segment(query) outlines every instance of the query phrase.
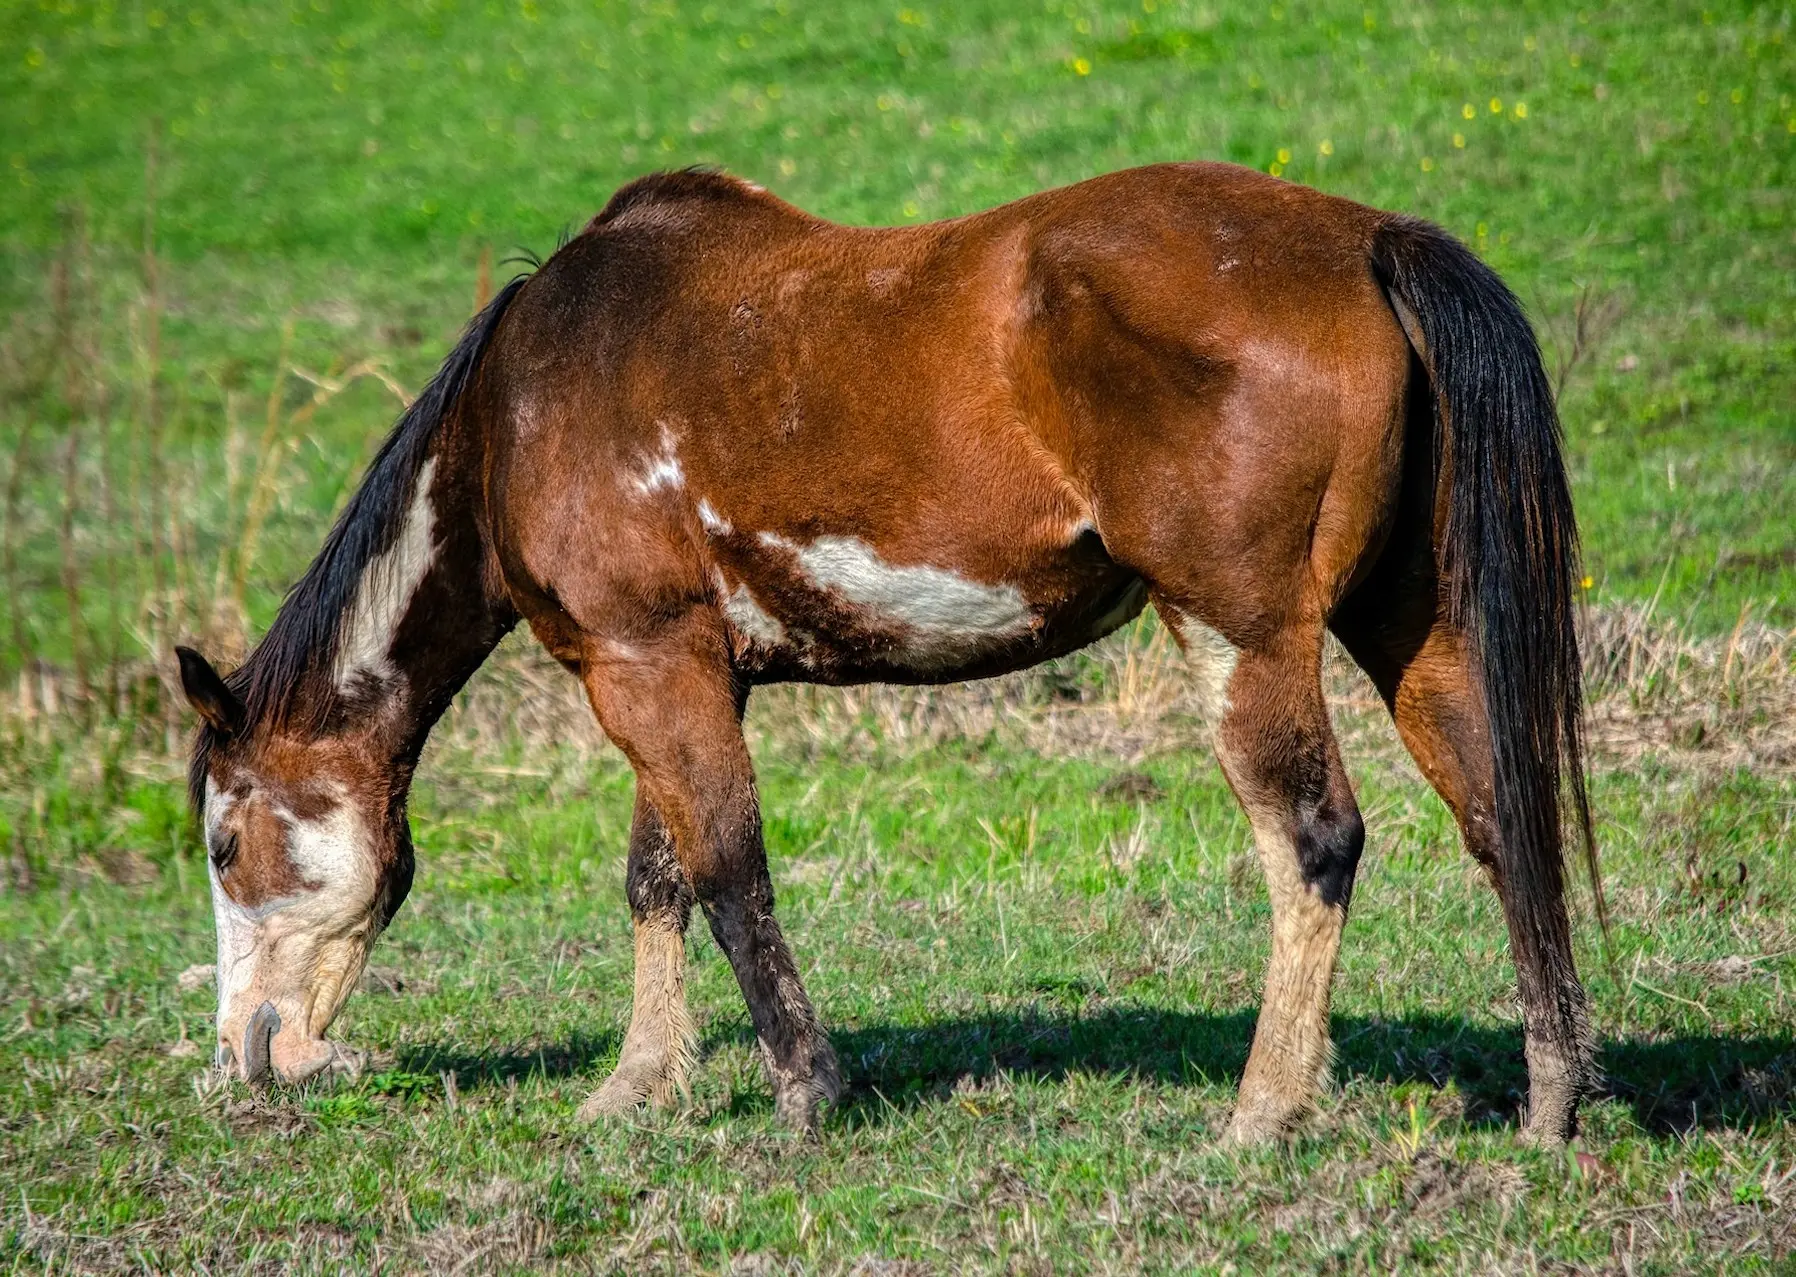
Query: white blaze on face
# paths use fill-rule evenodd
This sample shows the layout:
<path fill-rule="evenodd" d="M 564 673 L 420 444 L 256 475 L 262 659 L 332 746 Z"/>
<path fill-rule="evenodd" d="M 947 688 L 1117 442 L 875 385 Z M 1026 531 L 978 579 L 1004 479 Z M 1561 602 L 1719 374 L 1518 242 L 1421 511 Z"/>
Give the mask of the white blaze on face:
<path fill-rule="evenodd" d="M 865 611 L 873 620 L 907 630 L 910 642 L 898 655 L 904 662 L 918 669 L 942 669 L 1031 631 L 1033 617 L 1023 593 L 1012 585 L 988 585 L 932 565 L 893 565 L 883 561 L 871 546 L 853 537 L 825 536 L 803 546 L 769 531 L 759 534 L 764 544 L 791 552 L 813 586 Z"/>
<path fill-rule="evenodd" d="M 366 566 L 347 616 L 334 671 L 337 688 L 347 690 L 357 677 L 367 675 L 385 681 L 396 674 L 389 660 L 394 637 L 416 591 L 434 562 L 434 511 L 429 495 L 437 459 L 430 458 L 415 477 L 412 502 L 393 545 Z"/>
<path fill-rule="evenodd" d="M 217 790 L 208 777 L 206 783 L 203 816 L 207 847 L 207 867 L 216 925 L 216 981 L 219 1021 L 222 1025 L 234 999 L 244 991 L 255 974 L 256 918 L 253 912 L 236 903 L 223 889 L 211 853 L 227 836 L 221 826 L 236 802 L 230 795 Z"/>
<path fill-rule="evenodd" d="M 336 785 L 335 805 L 323 815 L 307 820 L 278 805 L 273 809 L 287 830 L 287 849 L 291 863 L 305 881 L 323 885 L 308 898 L 335 904 L 346 901 L 370 902 L 376 885 L 370 855 L 370 842 L 360 816 L 340 785 Z"/>
<path fill-rule="evenodd" d="M 293 1053 L 303 1056 L 338 1011 L 360 972 L 376 930 L 372 911 L 379 884 L 365 820 L 339 784 L 330 806 L 316 817 L 303 818 L 279 803 L 269 804 L 282 829 L 281 846 L 239 847 L 239 856 L 283 856 L 304 885 L 287 895 L 246 908 L 226 891 L 209 854 L 208 867 L 217 936 L 218 1024 L 222 1040 L 238 1052 L 244 1028 L 263 1001 L 273 1002 L 283 1028 L 276 1045 L 277 1067 L 294 1068 Z M 231 836 L 225 822 L 240 803 L 270 801 L 253 790 L 239 799 L 221 791 L 207 780 L 204 814 L 209 852 Z M 281 1061 L 283 1043 L 290 1051 L 286 1063 Z"/>
<path fill-rule="evenodd" d="M 633 481 L 639 494 L 646 496 L 662 490 L 677 490 L 684 486 L 684 473 L 677 454 L 675 441 L 672 430 L 662 422 L 660 437 L 660 451 L 649 458 L 648 463 L 642 474 Z"/>

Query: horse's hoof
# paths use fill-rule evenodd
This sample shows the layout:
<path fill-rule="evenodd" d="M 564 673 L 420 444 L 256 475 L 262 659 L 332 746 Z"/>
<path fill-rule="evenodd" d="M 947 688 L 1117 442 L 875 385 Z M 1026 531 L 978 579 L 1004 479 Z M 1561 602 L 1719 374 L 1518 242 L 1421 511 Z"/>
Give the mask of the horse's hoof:
<path fill-rule="evenodd" d="M 1570 1135 L 1566 1129 L 1566 1124 L 1560 1121 L 1542 1122 L 1530 1121 L 1523 1126 L 1518 1136 L 1519 1142 L 1526 1146 L 1547 1151 L 1561 1150 L 1569 1143 Z"/>
<path fill-rule="evenodd" d="M 1287 1117 L 1261 1110 L 1237 1110 L 1218 1141 L 1219 1147 L 1238 1150 L 1263 1147 L 1282 1141 L 1294 1126 L 1300 1115 Z"/>
<path fill-rule="evenodd" d="M 832 1049 L 825 1041 L 813 1052 L 809 1077 L 775 1079 L 775 1114 L 778 1121 L 789 1129 L 815 1137 L 819 1131 L 822 1106 L 837 1101 L 843 1089 L 839 1066 Z"/>
<path fill-rule="evenodd" d="M 576 1113 L 577 1120 L 590 1123 L 606 1118 L 622 1117 L 649 1106 L 669 1107 L 678 1088 L 656 1061 L 627 1059 L 620 1062 L 609 1078 L 581 1104 Z"/>
<path fill-rule="evenodd" d="M 827 1099 L 834 1098 L 815 1087 L 814 1081 L 793 1083 L 778 1089 L 775 1099 L 775 1118 L 781 1125 L 797 1133 L 815 1138 L 819 1134 L 822 1104 Z"/>
<path fill-rule="evenodd" d="M 647 1090 L 628 1078 L 615 1074 L 586 1098 L 576 1111 L 576 1119 L 581 1122 L 592 1123 L 608 1118 L 622 1117 L 646 1106 L 648 1098 Z"/>

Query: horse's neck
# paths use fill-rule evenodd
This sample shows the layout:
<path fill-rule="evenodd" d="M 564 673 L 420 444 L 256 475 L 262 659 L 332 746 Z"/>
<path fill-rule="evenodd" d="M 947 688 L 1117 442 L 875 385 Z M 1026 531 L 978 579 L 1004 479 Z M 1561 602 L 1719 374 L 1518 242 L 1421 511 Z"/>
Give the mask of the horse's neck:
<path fill-rule="evenodd" d="M 349 606 L 330 677 L 335 692 L 355 717 L 364 716 L 390 738 L 396 756 L 413 758 L 450 701 L 517 619 L 507 600 L 488 592 L 488 554 L 476 505 L 480 498 L 477 464 L 451 447 L 432 456 L 419 473 L 406 514 L 391 547 L 367 566 Z"/>

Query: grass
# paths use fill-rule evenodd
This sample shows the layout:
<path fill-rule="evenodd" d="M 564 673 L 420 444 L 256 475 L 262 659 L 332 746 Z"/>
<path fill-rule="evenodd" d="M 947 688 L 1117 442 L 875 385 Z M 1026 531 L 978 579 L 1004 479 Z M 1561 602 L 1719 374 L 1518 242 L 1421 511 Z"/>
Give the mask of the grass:
<path fill-rule="evenodd" d="M 1748 4 L 1424 9 L 1126 4 L 349 4 L 17 5 L 0 8 L 0 307 L 0 565 L 6 597 L 1 659 L 0 819 L 0 1266 L 34 1268 L 848 1271 L 1774 1269 L 1796 1253 L 1795 720 L 1787 631 L 1796 623 L 1796 234 L 1796 118 L 1789 14 Z M 380 1053 L 374 1071 L 342 1087 L 257 1097 L 205 1077 L 212 994 L 177 977 L 212 954 L 202 866 L 179 793 L 179 722 L 144 667 L 179 635 L 236 635 L 235 575 L 253 634 L 306 560 L 394 412 L 392 387 L 425 380 L 499 259 L 581 224 L 619 183 L 649 168 L 720 162 L 829 217 L 879 224 L 951 215 L 1134 162 L 1225 158 L 1444 223 L 1479 248 L 1533 309 L 1562 392 L 1603 671 L 1596 790 L 1615 933 L 1612 967 L 1580 927 L 1608 1080 L 1574 1156 L 1520 1148 L 1512 1121 L 1524 1081 L 1501 921 L 1433 800 L 1355 690 L 1342 718 L 1371 836 L 1336 997 L 1337 1087 L 1290 1145 L 1242 1156 L 1214 1149 L 1251 1033 L 1269 920 L 1245 825 L 1214 768 L 1133 635 L 1028 683 L 1033 701 L 774 694 L 754 714 L 781 912 L 854 1087 L 813 1146 L 776 1130 L 729 973 L 700 926 L 690 942 L 706 1058 L 689 1107 L 625 1126 L 575 1128 L 570 1111 L 610 1066 L 627 1013 L 630 948 L 621 885 L 630 778 L 505 659 L 432 748 L 415 797 L 420 879 L 340 1032 Z M 106 671 L 131 689 L 123 699 L 74 694 Z"/>
<path fill-rule="evenodd" d="M 1236 160 L 1367 202 L 1435 218 L 1479 247 L 1534 309 L 1563 389 L 1595 601 L 1645 599 L 1709 632 L 1749 615 L 1784 628 L 1796 621 L 1796 541 L 1783 514 L 1796 496 L 1795 240 L 1796 122 L 1789 14 L 1739 3 L 1399 10 L 1361 5 L 1015 4 L 993 0 L 941 7 L 633 4 L 349 5 L 142 6 L 14 5 L 0 13 L 0 41 L 14 60 L 0 82 L 0 107 L 15 124 L 0 173 L 0 300 L 14 317 L 0 360 L 0 445 L 14 455 L 29 424 L 87 423 L 66 557 L 57 536 L 66 478 L 42 439 L 20 467 L 8 598 L 17 622 L 0 640 L 0 666 L 71 659 L 63 558 L 96 590 L 111 570 L 129 599 L 95 626 L 121 618 L 152 639 L 153 548 L 188 557 L 201 581 L 237 536 L 223 502 L 236 432 L 253 442 L 263 403 L 311 396 L 286 364 L 320 374 L 371 358 L 418 387 L 469 310 L 482 262 L 580 225 L 620 182 L 651 168 L 718 162 L 830 217 L 877 224 L 953 215 L 1127 164 L 1198 157 Z M 252 620 L 264 625 L 392 413 L 390 396 L 370 382 L 293 429 L 248 596 Z M 116 489 L 157 479 L 180 499 L 129 544 L 108 537 L 98 440 L 112 438 Z M 75 300 L 58 308 L 59 268 Z"/>
<path fill-rule="evenodd" d="M 1520 1148 L 1513 1121 L 1525 1085 L 1500 913 L 1453 843 L 1448 819 L 1384 738 L 1354 750 L 1360 797 L 1373 830 L 1336 994 L 1337 1086 L 1289 1146 L 1244 1155 L 1214 1149 L 1249 1042 L 1269 917 L 1244 822 L 1207 754 L 1167 747 L 1138 764 L 1024 748 L 1003 734 L 917 745 L 868 734 L 807 750 L 765 725 L 790 707 L 761 713 L 762 778 L 782 913 L 853 1084 L 816 1145 L 778 1130 L 728 967 L 698 926 L 689 945 L 705 1056 L 689 1107 L 619 1126 L 575 1127 L 569 1114 L 614 1058 L 628 1010 L 631 953 L 621 888 L 631 781 L 616 756 L 554 747 L 435 751 L 416 812 L 422 880 L 376 959 L 379 985 L 351 1002 L 341 1033 L 380 1052 L 374 1072 L 337 1088 L 259 1097 L 211 1082 L 186 1046 L 209 1032 L 210 987 L 182 990 L 178 973 L 211 957 L 210 920 L 196 857 L 178 850 L 157 865 L 156 817 L 125 823 L 124 853 L 3 901 L 0 1118 L 13 1213 L 0 1239 L 20 1260 L 83 1266 L 273 1263 L 652 1270 L 838 1271 L 875 1256 L 882 1272 L 1377 1268 L 1512 1269 L 1525 1263 L 1665 1272 L 1788 1256 L 1796 1246 L 1796 1041 L 1793 1018 L 1796 787 L 1788 775 L 1706 774 L 1661 762 L 1599 775 L 1617 962 L 1585 952 L 1609 1088 L 1588 1111 L 1580 1158 Z"/>

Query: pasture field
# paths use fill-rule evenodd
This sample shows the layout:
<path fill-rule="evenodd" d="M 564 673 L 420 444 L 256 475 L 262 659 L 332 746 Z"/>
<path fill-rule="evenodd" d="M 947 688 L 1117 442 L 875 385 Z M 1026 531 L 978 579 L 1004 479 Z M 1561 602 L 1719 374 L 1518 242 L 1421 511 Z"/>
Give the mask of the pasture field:
<path fill-rule="evenodd" d="M 8 1271 L 666 1271 L 859 1273 L 1149 1271 L 1785 1271 L 1796 1259 L 1796 782 L 1796 34 L 1788 8 L 1734 3 L 1395 7 L 1379 3 L 739 3 L 44 3 L 0 6 L 0 913 L 0 1267 Z M 577 1127 L 571 1111 L 613 1063 L 628 1012 L 631 947 L 621 879 L 632 782 L 559 674 L 513 639 L 450 712 L 414 789 L 419 879 L 338 1031 L 375 1055 L 365 1075 L 330 1087 L 259 1095 L 209 1078 L 211 921 L 202 859 L 180 792 L 185 719 L 167 694 L 169 644 L 194 635 L 228 657 L 265 626 L 409 390 L 422 384 L 514 246 L 547 250 L 634 174 L 716 162 L 829 217 L 878 224 L 952 215 L 1118 166 L 1222 158 L 1445 223 L 1499 267 L 1535 315 L 1560 395 L 1585 540 L 1596 803 L 1613 932 L 1605 953 L 1579 882 L 1580 948 L 1607 1080 L 1572 1151 L 1537 1152 L 1516 1141 L 1522 1051 L 1500 913 L 1360 679 L 1331 662 L 1339 726 L 1370 831 L 1335 996 L 1336 1085 L 1286 1145 L 1241 1155 L 1215 1149 L 1251 1035 L 1270 916 L 1249 839 L 1152 619 L 1042 672 L 940 692 L 771 690 L 750 709 L 781 915 L 851 1084 L 815 1143 L 776 1128 L 738 992 L 702 924 L 688 942 L 705 1055 L 688 1105 L 627 1124 Z"/>

